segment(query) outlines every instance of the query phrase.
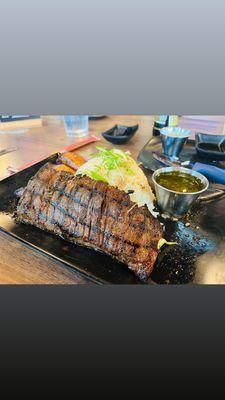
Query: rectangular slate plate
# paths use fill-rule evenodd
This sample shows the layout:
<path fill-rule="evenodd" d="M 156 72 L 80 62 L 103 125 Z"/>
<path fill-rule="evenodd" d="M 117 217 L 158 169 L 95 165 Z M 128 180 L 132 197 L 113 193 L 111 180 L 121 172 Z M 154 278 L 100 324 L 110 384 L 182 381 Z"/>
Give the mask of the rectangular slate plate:
<path fill-rule="evenodd" d="M 142 284 L 126 266 L 115 261 L 111 257 L 99 252 L 80 246 L 70 243 L 52 234 L 43 231 L 35 227 L 22 224 L 16 224 L 13 218 L 13 213 L 16 205 L 15 190 L 26 185 L 28 181 L 38 170 L 43 165 L 48 161 L 55 162 L 57 158 L 56 154 L 47 159 L 36 164 L 20 172 L 5 179 L 0 182 L 0 229 L 17 239 L 59 261 L 74 269 L 86 277 L 91 281 L 98 283 L 125 284 Z M 199 207 L 191 212 L 184 221 L 165 221 L 165 233 L 164 237 L 170 240 L 177 240 L 179 245 L 166 247 L 160 253 L 152 275 L 146 284 L 159 283 L 169 283 L 173 284 L 188 283 L 192 282 L 194 278 L 195 267 L 194 265 L 197 257 L 207 251 L 216 249 L 225 233 L 225 200 L 221 199 Z M 191 227 L 184 226 L 189 217 Z M 216 217 L 216 223 L 214 220 L 213 215 Z M 194 229 L 198 225 L 200 229 Z"/>

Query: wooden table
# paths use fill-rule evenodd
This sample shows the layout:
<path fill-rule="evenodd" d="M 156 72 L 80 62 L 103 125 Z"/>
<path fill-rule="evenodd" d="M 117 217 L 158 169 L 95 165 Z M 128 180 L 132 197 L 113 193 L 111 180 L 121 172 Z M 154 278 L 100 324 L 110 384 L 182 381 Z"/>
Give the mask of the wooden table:
<path fill-rule="evenodd" d="M 0 233 L 0 283 L 29 284 L 77 284 L 89 282 L 75 271 L 56 261 L 27 246 L 1 232 Z M 43 152 L 43 147 L 47 156 L 65 146 L 71 144 L 71 140 L 67 137 L 63 126 L 59 119 L 53 118 L 45 118 L 43 128 L 35 128 L 22 134 L 0 134 L 0 149 L 15 145 L 19 147 L 17 151 L 0 157 L 0 179 L 5 178 L 7 166 L 19 167 L 24 164 L 37 159 Z M 130 125 L 139 124 L 139 131 L 131 140 L 128 144 L 119 147 L 124 150 L 128 149 L 135 158 L 140 150 L 152 135 L 153 116 L 131 116 L 111 116 L 90 122 L 90 134 L 93 134 L 101 138 L 100 144 L 106 147 L 113 147 L 110 143 L 104 140 L 101 136 L 101 132 L 112 127 L 115 123 Z M 95 151 L 96 142 L 85 146 L 77 151 L 87 158 Z"/>
<path fill-rule="evenodd" d="M 56 261 L 34 250 L 14 239 L 0 232 L 0 283 L 31 284 L 70 284 L 87 283 L 86 279 L 82 277 L 75 271 Z M 67 136 L 63 126 L 59 118 L 53 117 L 44 117 L 44 124 L 42 128 L 35 128 L 22 134 L 9 133 L 5 134 L 0 133 L 0 149 L 15 145 L 19 147 L 17 151 L 0 157 L 0 180 L 6 176 L 6 168 L 10 165 L 13 167 L 19 167 L 24 164 L 36 160 L 44 152 L 47 157 L 52 153 L 67 145 L 71 144 L 71 140 Z M 133 115 L 131 116 L 111 116 L 90 122 L 90 134 L 93 134 L 101 138 L 100 144 L 106 147 L 113 147 L 101 137 L 101 132 L 112 127 L 115 123 L 129 125 L 139 124 L 139 130 L 127 145 L 120 146 L 121 149 L 125 150 L 129 149 L 133 157 L 135 158 L 143 146 L 152 136 L 153 116 L 141 116 Z M 78 150 L 80 154 L 87 158 L 95 151 L 96 142 L 86 146 Z M 219 130 L 223 131 L 225 116 L 217 116 Z M 205 120 L 213 118 L 207 116 Z M 202 115 L 198 119 L 203 120 Z"/>

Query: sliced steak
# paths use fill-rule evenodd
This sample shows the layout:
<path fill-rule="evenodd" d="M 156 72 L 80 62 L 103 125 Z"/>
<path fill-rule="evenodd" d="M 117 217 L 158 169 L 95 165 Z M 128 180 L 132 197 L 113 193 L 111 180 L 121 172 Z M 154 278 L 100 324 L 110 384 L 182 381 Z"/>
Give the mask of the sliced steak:
<path fill-rule="evenodd" d="M 70 241 L 107 253 L 119 261 L 126 264 L 141 280 L 149 277 L 157 257 L 157 244 L 162 235 L 162 228 L 159 222 L 150 213 L 146 206 L 139 207 L 131 201 L 129 195 L 122 191 L 103 182 L 94 180 L 86 176 L 75 176 L 69 172 L 57 171 L 52 163 L 48 163 L 40 169 L 37 173 L 28 183 L 19 200 L 16 212 L 16 221 L 30 224 L 60 236 Z"/>

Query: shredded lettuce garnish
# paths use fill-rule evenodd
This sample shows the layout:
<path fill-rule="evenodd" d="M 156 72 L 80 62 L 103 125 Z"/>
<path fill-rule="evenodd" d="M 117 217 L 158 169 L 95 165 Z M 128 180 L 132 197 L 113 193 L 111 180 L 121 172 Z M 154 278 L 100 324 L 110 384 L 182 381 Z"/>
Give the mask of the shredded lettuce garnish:
<path fill-rule="evenodd" d="M 98 153 L 92 156 L 102 161 L 102 166 L 103 166 L 109 175 L 110 171 L 117 170 L 120 168 L 125 168 L 129 174 L 133 175 L 133 172 L 129 165 L 129 161 L 133 160 L 132 159 L 129 154 L 128 152 L 124 152 L 121 150 L 113 149 L 109 150 L 103 147 L 97 146 L 96 147 Z"/>
<path fill-rule="evenodd" d="M 106 180 L 105 177 L 104 177 L 96 170 L 94 171 L 89 171 L 89 174 L 91 178 L 95 180 L 99 180 L 105 182 L 107 182 L 107 178 Z"/>
<path fill-rule="evenodd" d="M 157 248 L 159 251 L 164 244 L 171 245 L 175 245 L 179 243 L 175 242 L 168 242 L 166 239 L 162 238 L 158 241 Z"/>
<path fill-rule="evenodd" d="M 109 150 L 103 147 L 96 146 L 98 153 L 90 155 L 92 159 L 93 158 L 97 161 L 93 164 L 92 169 L 88 168 L 87 169 L 83 168 L 82 170 L 82 174 L 86 174 L 95 180 L 99 180 L 104 182 L 108 182 L 109 174 L 113 171 L 117 171 L 119 175 L 123 178 L 124 174 L 123 173 L 122 168 L 126 169 L 126 174 L 133 175 L 134 173 L 131 167 L 133 160 L 128 152 L 124 152 L 121 150 L 113 149 Z"/>

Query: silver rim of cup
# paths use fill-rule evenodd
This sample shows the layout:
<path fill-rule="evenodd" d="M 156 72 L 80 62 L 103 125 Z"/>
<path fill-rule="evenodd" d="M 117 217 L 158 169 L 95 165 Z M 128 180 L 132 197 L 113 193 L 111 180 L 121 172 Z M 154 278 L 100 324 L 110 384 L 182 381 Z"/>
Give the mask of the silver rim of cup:
<path fill-rule="evenodd" d="M 153 172 L 152 178 L 154 185 L 158 186 L 166 191 L 180 195 L 199 195 L 207 190 L 209 186 L 209 182 L 207 178 L 199 172 L 182 167 L 165 167 L 157 169 L 154 173 Z M 199 178 L 204 185 L 205 185 L 203 189 L 197 192 L 184 192 L 186 193 L 171 190 L 159 184 L 156 180 L 156 178 L 160 173 L 165 172 L 170 172 L 173 171 L 179 171 L 190 175 Z"/>
<path fill-rule="evenodd" d="M 175 126 L 171 126 L 167 127 L 163 127 L 161 130 L 160 128 L 160 134 L 176 139 L 182 139 L 190 137 L 191 131 L 184 128 L 179 127 Z M 174 132 L 180 135 L 177 136 L 170 136 L 170 135 L 171 132 Z"/>

